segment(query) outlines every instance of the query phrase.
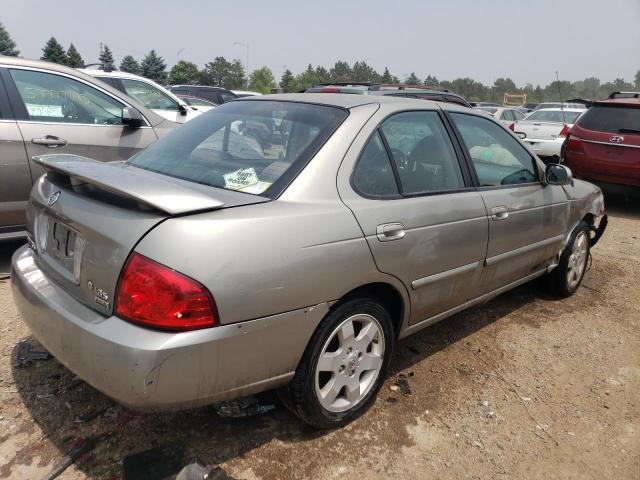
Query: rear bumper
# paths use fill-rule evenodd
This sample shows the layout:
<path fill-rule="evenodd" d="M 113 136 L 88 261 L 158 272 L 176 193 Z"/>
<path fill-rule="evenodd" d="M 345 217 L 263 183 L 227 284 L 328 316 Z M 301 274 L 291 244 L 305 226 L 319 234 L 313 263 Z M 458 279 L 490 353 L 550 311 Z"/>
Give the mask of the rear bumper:
<path fill-rule="evenodd" d="M 555 139 L 553 140 L 542 140 L 530 138 L 526 138 L 522 140 L 527 143 L 531 150 L 533 150 L 538 156 L 543 157 L 560 157 L 560 153 L 564 138 Z"/>
<path fill-rule="evenodd" d="M 587 180 L 606 183 L 629 186 L 640 187 L 640 162 L 629 164 L 615 164 L 600 160 L 595 160 L 583 155 L 568 154 L 563 163 L 567 165 L 572 171 L 575 177 Z"/>
<path fill-rule="evenodd" d="M 313 332 L 328 310 L 327 303 L 303 309 L 236 324 L 188 332 L 175 333 L 154 331 L 128 323 L 115 316 L 105 317 L 76 301 L 50 280 L 36 265 L 33 251 L 26 246 L 15 252 L 12 261 L 12 287 L 14 300 L 22 318 L 36 338 L 64 365 L 97 389 L 119 402 L 135 409 L 147 411 L 188 408 L 262 391 L 285 384 L 290 380 Z"/>

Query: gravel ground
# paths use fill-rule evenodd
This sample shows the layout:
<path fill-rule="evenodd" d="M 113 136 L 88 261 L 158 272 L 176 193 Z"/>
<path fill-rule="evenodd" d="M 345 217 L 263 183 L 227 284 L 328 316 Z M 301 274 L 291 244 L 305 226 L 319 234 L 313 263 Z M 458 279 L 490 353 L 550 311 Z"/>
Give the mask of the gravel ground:
<path fill-rule="evenodd" d="M 54 359 L 37 360 L 26 366 L 19 366 L 19 341 L 33 343 L 12 302 L 9 280 L 0 280 L 0 478 L 43 478 L 79 439 L 94 439 L 95 447 L 77 459 L 59 478 L 68 479 L 121 478 L 124 457 L 175 441 L 187 458 L 196 457 L 205 463 L 219 465 L 218 478 L 253 479 L 415 478 L 466 479 L 521 478 L 570 479 L 640 479 L 640 199 L 610 195 L 607 199 L 610 216 L 609 230 L 593 251 L 593 262 L 577 295 L 561 301 L 550 298 L 535 284 L 523 286 L 486 304 L 433 326 L 401 342 L 393 364 L 393 371 L 372 407 L 363 417 L 340 431 L 314 432 L 291 416 L 268 393 L 259 399 L 262 405 L 276 404 L 276 409 L 247 419 L 224 419 L 212 407 L 178 413 L 145 415 L 125 410 L 77 378 Z M 0 245 L 0 273 L 7 270 L 10 253 L 17 244 Z M 393 386 L 402 383 L 404 392 Z"/>

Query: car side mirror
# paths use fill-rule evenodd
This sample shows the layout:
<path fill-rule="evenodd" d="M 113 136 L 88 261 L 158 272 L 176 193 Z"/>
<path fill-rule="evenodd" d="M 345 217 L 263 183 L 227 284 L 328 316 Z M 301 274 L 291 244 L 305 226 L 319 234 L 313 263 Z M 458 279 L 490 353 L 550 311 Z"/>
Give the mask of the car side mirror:
<path fill-rule="evenodd" d="M 571 170 L 567 167 L 563 165 L 557 164 L 550 164 L 546 166 L 545 175 L 545 179 L 547 184 L 552 185 L 568 185 L 573 183 L 573 176 Z"/>
<path fill-rule="evenodd" d="M 122 123 L 126 126 L 134 128 L 137 128 L 143 125 L 145 120 L 141 113 L 136 109 L 132 107 L 123 107 L 122 112 Z"/>
<path fill-rule="evenodd" d="M 178 108 L 180 115 L 185 116 L 187 115 L 187 108 L 186 106 L 182 104 L 178 104 Z"/>

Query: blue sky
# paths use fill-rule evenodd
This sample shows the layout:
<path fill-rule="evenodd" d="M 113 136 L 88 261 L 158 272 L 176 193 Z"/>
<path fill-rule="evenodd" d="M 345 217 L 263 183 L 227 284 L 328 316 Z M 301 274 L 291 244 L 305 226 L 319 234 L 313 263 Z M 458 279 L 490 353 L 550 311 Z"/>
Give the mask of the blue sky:
<path fill-rule="evenodd" d="M 362 1 L 336 0 L 292 1 L 136 0 L 99 2 L 88 0 L 3 0 L 1 19 L 25 57 L 38 58 L 47 39 L 53 34 L 66 48 L 72 41 L 88 63 L 97 60 L 100 41 L 109 44 L 118 62 L 127 53 L 139 59 L 153 47 L 171 66 L 179 58 L 191 60 L 200 66 L 217 56 L 246 60 L 246 49 L 233 42 L 249 43 L 249 68 L 268 65 L 278 79 L 285 66 L 297 74 L 309 63 L 330 66 L 337 58 L 352 62 L 364 59 L 379 71 L 387 67 L 401 78 L 413 71 L 422 78 L 431 73 L 444 80 L 468 76 L 489 84 L 496 78 L 509 76 L 518 84 L 545 84 L 555 79 L 557 69 L 562 79 L 576 81 L 592 75 L 606 81 L 621 77 L 631 82 L 640 65 L 640 0 L 442 0 Z"/>

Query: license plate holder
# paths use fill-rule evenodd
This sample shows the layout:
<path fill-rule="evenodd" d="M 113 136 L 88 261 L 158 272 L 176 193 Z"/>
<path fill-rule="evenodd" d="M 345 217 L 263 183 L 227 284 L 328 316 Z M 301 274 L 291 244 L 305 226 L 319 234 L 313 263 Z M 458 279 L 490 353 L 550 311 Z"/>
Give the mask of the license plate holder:
<path fill-rule="evenodd" d="M 48 228 L 46 246 L 46 252 L 48 256 L 72 278 L 77 283 L 79 275 L 80 258 L 83 248 L 83 241 L 81 235 L 75 230 L 62 222 L 50 217 L 48 220 Z"/>

